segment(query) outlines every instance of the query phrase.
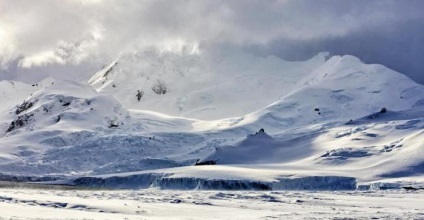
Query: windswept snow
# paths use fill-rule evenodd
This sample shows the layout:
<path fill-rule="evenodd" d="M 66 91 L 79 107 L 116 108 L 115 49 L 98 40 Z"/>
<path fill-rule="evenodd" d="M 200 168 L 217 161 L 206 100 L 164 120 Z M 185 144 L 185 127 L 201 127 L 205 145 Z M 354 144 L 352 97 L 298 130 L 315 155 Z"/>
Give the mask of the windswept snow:
<path fill-rule="evenodd" d="M 122 191 L 77 191 L 50 190 L 20 189 L 0 189 L 0 206 L 1 214 L 0 219 L 422 219 L 424 215 L 422 203 L 424 196 L 423 192 L 393 191 L 361 192 L 311 192 L 305 191 L 301 192 L 281 191 L 266 192 L 260 191 L 243 192 L 237 191 L 226 192 L 212 191 L 179 191 L 157 190 Z"/>

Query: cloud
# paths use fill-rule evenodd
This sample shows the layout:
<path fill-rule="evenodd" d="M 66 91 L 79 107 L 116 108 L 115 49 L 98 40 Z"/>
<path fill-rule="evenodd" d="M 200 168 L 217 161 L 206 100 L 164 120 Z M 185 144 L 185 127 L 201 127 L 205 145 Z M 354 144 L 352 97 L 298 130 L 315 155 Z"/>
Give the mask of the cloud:
<path fill-rule="evenodd" d="M 383 64 L 390 68 L 405 74 L 417 82 L 424 84 L 424 64 L 422 61 L 424 58 L 424 44 L 422 43 L 424 39 L 424 19 L 418 20 L 407 20 L 389 23 L 373 27 L 366 28 L 354 31 L 345 36 L 336 36 L 306 40 L 289 40 L 282 38 L 269 43 L 265 46 L 261 45 L 251 45 L 246 49 L 263 56 L 266 56 L 271 54 L 287 60 L 304 60 L 322 51 L 327 51 L 334 55 L 353 55 L 359 57 L 364 63 L 374 63 Z"/>
<path fill-rule="evenodd" d="M 139 50 L 147 47 L 176 52 L 190 48 L 194 51 L 204 50 L 222 45 L 229 45 L 245 48 L 252 48 L 264 55 L 276 54 L 286 58 L 306 58 L 319 50 L 338 50 L 328 45 L 332 42 L 339 42 L 341 48 L 346 49 L 345 53 L 355 52 L 356 48 L 350 45 L 355 42 L 344 39 L 356 40 L 366 45 L 377 43 L 376 51 L 392 46 L 390 40 L 383 45 L 373 40 L 373 30 L 382 30 L 389 34 L 396 34 L 400 26 L 424 20 L 422 13 L 424 2 L 411 0 L 407 2 L 390 0 L 385 1 L 371 0 L 266 0 L 262 1 L 250 0 L 124 0 L 39 0 L 35 1 L 19 0 L 0 0 L 0 64 L 10 73 L 11 69 L 28 73 L 33 71 L 23 69 L 46 67 L 51 72 L 52 67 L 67 66 L 65 69 L 88 70 L 116 56 L 121 52 L 131 50 Z M 386 56 L 376 52 L 374 56 Z M 13 69 L 10 65 L 17 65 L 17 69 Z M 414 51 L 418 56 L 422 51 Z M 407 46 L 411 42 L 402 42 Z M 311 48 L 302 48 L 307 44 Z M 402 66 L 401 71 L 406 71 Z"/>

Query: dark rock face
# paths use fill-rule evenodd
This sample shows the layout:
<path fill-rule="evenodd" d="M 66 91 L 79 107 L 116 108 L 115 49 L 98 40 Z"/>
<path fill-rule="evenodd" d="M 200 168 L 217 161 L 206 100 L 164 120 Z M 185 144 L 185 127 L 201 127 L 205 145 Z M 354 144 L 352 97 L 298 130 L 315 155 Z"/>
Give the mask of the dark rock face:
<path fill-rule="evenodd" d="M 193 165 L 197 166 L 206 165 L 216 165 L 217 163 L 217 161 L 213 160 L 206 160 L 208 161 L 204 161 L 200 162 L 198 161 Z"/>
<path fill-rule="evenodd" d="M 21 105 L 17 106 L 16 111 L 15 109 L 15 114 L 17 115 L 31 108 L 34 104 L 33 102 L 28 102 L 24 101 Z"/>
<path fill-rule="evenodd" d="M 34 114 L 30 114 L 28 115 L 24 115 L 18 116 L 18 118 L 11 122 L 11 123 L 6 131 L 6 133 L 10 132 L 14 130 L 24 126 L 32 119 L 33 115 Z"/>
<path fill-rule="evenodd" d="M 387 111 L 387 110 L 384 106 L 380 111 L 380 113 L 386 113 Z"/>

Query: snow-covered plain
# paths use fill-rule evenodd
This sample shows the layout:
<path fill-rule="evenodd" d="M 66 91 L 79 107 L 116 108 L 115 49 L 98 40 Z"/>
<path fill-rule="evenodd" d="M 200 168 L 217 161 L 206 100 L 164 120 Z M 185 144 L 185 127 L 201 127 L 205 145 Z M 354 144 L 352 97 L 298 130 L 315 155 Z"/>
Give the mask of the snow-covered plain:
<path fill-rule="evenodd" d="M 14 188 L 0 189 L 0 219 L 420 219 L 424 218 L 423 192 L 393 191 L 381 191 L 371 192 L 357 191 L 353 192 L 339 191 L 274 191 L 270 192 L 254 191 L 199 191 L 155 190 L 117 191 L 60 190 L 15 189 Z"/>

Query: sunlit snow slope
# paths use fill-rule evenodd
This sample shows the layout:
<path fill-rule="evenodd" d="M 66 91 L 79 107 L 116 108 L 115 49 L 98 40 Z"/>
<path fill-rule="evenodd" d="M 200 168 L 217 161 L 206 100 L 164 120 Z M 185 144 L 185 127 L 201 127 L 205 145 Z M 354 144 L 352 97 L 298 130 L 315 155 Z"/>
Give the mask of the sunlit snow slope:
<path fill-rule="evenodd" d="M 264 107 L 293 90 L 300 79 L 325 62 L 326 53 L 322 53 L 305 62 L 288 62 L 275 57 L 258 57 L 236 51 L 225 53 L 211 52 L 199 54 L 178 54 L 162 52 L 126 53 L 103 68 L 91 78 L 89 82 L 97 91 L 113 95 L 118 100 L 127 108 L 149 110 L 166 114 L 206 120 L 227 118 L 246 114 Z M 160 83 L 167 89 L 162 92 L 154 91 Z"/>

